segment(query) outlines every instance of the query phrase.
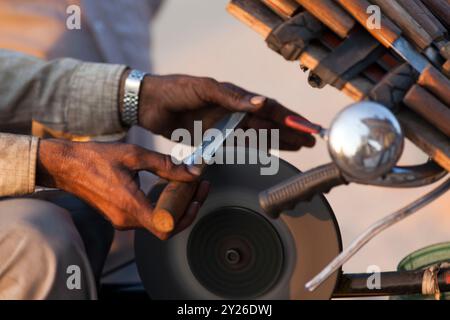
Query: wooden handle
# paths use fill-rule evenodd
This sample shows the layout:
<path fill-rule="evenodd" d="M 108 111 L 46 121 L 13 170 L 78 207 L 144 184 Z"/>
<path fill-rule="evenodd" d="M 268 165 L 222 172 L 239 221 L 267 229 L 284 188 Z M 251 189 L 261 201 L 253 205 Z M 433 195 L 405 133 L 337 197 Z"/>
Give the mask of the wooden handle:
<path fill-rule="evenodd" d="M 331 0 L 296 0 L 299 4 L 332 30 L 342 38 L 346 38 L 355 25 L 355 21 L 343 10 Z"/>
<path fill-rule="evenodd" d="M 432 66 L 430 64 L 424 71 L 421 75 L 418 81 L 419 84 L 427 89 L 431 92 L 445 104 L 450 110 L 450 80 Z"/>
<path fill-rule="evenodd" d="M 406 105 L 419 114 L 425 119 L 449 137 L 450 137 L 450 109 L 442 103 L 430 93 L 418 85 L 414 85 L 408 92 L 403 100 Z"/>
<path fill-rule="evenodd" d="M 227 7 L 228 12 L 246 24 L 266 39 L 274 28 L 280 25 L 284 20 L 278 16 L 262 3 L 258 0 L 232 0 Z"/>
<path fill-rule="evenodd" d="M 197 183 L 169 182 L 163 190 L 153 211 L 153 225 L 156 230 L 163 233 L 169 233 L 173 231 L 182 214 L 185 212 L 193 197 L 197 187 Z"/>
<path fill-rule="evenodd" d="M 381 43 L 389 49 L 395 41 L 401 36 L 401 30 L 394 24 L 390 20 L 383 16 L 381 20 L 381 29 L 370 27 L 368 24 L 369 19 L 371 19 L 371 15 L 368 11 L 368 7 L 372 5 L 368 1 L 364 0 L 334 0 L 337 2 L 345 9 L 362 25 Z"/>
<path fill-rule="evenodd" d="M 447 31 L 445 27 L 442 24 L 433 14 L 427 7 L 431 8 L 427 2 L 427 6 L 424 5 L 421 0 L 397 0 L 414 18 L 427 32 L 431 36 L 433 40 L 439 40 L 444 38 Z M 446 0 L 443 0 L 442 3 L 446 2 Z M 448 7 L 448 0 L 447 5 Z"/>
<path fill-rule="evenodd" d="M 300 9 L 300 5 L 294 0 L 262 0 L 262 2 L 278 15 L 284 19 L 287 19 L 294 16 L 299 10 Z"/>
<path fill-rule="evenodd" d="M 425 50 L 426 48 L 430 46 L 433 41 L 431 37 L 419 23 L 397 2 L 394 0 L 385 1 L 387 0 L 372 0 L 373 3 L 377 5 L 381 8 L 383 13 L 393 21 L 395 21 L 395 24 L 401 28 L 405 37 L 409 39 L 417 45 L 421 50 Z"/>

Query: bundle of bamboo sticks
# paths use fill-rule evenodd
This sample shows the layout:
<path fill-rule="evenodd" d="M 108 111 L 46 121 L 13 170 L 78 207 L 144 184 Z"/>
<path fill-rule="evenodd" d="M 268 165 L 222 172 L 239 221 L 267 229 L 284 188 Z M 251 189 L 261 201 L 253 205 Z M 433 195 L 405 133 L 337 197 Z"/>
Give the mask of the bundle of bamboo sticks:
<path fill-rule="evenodd" d="M 396 112 L 408 138 L 444 168 L 450 172 L 450 55 L 449 28 L 450 3 L 446 0 L 333 0 L 232 0 L 228 6 L 229 12 L 261 35 L 271 48 L 289 60 L 299 60 L 303 70 L 309 70 L 309 81 L 315 87 L 322 87 L 327 84 L 332 85 L 356 101 L 368 99 L 382 103 Z"/>

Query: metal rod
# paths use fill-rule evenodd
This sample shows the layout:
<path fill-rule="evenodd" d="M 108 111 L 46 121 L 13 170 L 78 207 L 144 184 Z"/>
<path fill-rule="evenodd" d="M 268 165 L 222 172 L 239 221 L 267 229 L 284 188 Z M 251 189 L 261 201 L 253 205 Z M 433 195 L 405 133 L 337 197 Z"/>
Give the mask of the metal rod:
<path fill-rule="evenodd" d="M 366 244 L 377 235 L 386 229 L 395 224 L 408 217 L 446 193 L 450 188 L 450 178 L 438 187 L 424 196 L 405 207 L 380 220 L 367 229 L 367 230 L 351 243 L 349 247 L 347 248 L 339 255 L 317 275 L 310 281 L 305 286 L 309 291 L 313 291 L 317 288 L 346 262 L 352 257 Z"/>

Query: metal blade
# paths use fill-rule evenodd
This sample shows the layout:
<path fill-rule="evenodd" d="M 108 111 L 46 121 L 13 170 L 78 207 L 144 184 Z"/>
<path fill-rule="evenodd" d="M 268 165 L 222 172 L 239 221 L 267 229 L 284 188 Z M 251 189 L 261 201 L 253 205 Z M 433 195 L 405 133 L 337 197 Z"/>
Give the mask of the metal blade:
<path fill-rule="evenodd" d="M 428 60 L 426 59 L 413 48 L 408 41 L 401 37 L 400 36 L 393 44 L 392 48 L 405 60 L 415 69 L 421 74 L 429 64 Z"/>
<path fill-rule="evenodd" d="M 221 132 L 221 135 L 210 134 L 204 137 L 202 144 L 198 146 L 192 154 L 186 158 L 183 162 L 188 165 L 201 164 L 203 159 L 208 163 L 213 157 L 217 151 L 221 148 L 223 144 L 226 140 L 246 116 L 246 113 L 242 112 L 237 112 L 229 115 L 224 118 L 218 122 L 214 127 Z"/>

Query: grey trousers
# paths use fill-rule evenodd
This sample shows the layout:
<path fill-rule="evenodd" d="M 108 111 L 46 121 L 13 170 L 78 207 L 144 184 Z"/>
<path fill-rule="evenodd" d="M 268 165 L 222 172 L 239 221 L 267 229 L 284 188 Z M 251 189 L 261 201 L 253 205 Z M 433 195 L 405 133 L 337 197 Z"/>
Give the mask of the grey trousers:
<path fill-rule="evenodd" d="M 61 192 L 44 192 L 30 198 L 0 200 L 0 299 L 96 299 L 98 281 L 113 235 L 112 227 L 100 216 L 77 199 Z"/>

